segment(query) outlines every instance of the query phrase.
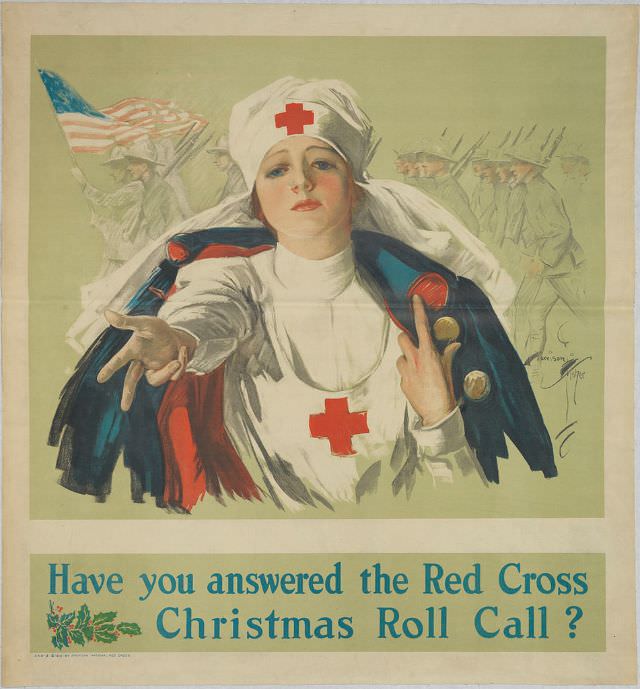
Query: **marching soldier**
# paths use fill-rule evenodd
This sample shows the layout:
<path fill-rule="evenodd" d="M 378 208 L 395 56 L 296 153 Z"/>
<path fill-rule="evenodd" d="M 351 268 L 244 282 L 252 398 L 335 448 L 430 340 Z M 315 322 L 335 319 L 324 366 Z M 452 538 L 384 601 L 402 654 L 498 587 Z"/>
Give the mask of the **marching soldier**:
<path fill-rule="evenodd" d="M 145 138 L 135 142 L 126 150 L 127 170 L 132 180 L 142 182 L 144 189 L 138 232 L 145 243 L 158 237 L 173 225 L 184 219 L 175 191 L 157 172 L 157 167 L 162 164 L 158 159 L 156 148 L 149 139 Z"/>
<path fill-rule="evenodd" d="M 403 153 L 398 153 L 395 162 L 395 168 L 398 173 L 402 174 L 404 182 L 411 185 L 420 188 L 424 188 L 420 176 L 420 172 L 419 167 L 416 161 L 416 155 L 415 151 L 408 151 Z"/>
<path fill-rule="evenodd" d="M 406 181 L 406 178 L 409 167 L 409 153 L 401 153 L 395 150 L 396 156 L 394 163 L 394 165 L 397 173 L 401 174 L 403 177 L 403 181 Z"/>
<path fill-rule="evenodd" d="M 472 171 L 478 179 L 471 196 L 470 208 L 478 220 L 483 239 L 491 240 L 495 226 L 495 188 L 497 180 L 497 176 L 495 163 L 490 158 L 489 150 L 482 150 L 475 153 L 471 159 Z"/>
<path fill-rule="evenodd" d="M 468 196 L 458 181 L 451 173 L 451 167 L 457 162 L 451 146 L 442 138 L 438 141 L 425 143 L 417 154 L 417 163 L 421 177 L 427 180 L 423 187 L 425 191 L 454 215 L 475 235 L 479 235 L 479 225 L 476 217 L 471 209 Z"/>
<path fill-rule="evenodd" d="M 170 171 L 163 177 L 168 184 L 172 187 L 176 195 L 181 214 L 185 217 L 189 217 L 194 214 L 189 202 L 184 182 L 181 176 L 179 167 L 173 165 L 176 158 L 176 151 L 174 143 L 170 138 L 158 139 L 154 144 L 156 149 L 158 162 L 167 167 L 162 168 L 164 171 L 168 167 Z"/>
<path fill-rule="evenodd" d="M 490 151 L 488 155 L 492 163 L 494 172 L 493 183 L 494 196 L 493 201 L 493 211 L 491 215 L 490 228 L 491 235 L 497 248 L 501 249 L 504 245 L 505 239 L 508 232 L 513 242 L 513 231 L 510 227 L 513 223 L 510 197 L 513 191 L 510 183 L 512 178 L 511 167 L 511 160 L 500 151 Z"/>
<path fill-rule="evenodd" d="M 577 145 L 571 145 L 564 148 L 559 157 L 563 177 L 559 188 L 561 192 L 569 214 L 576 227 L 583 227 L 589 224 L 590 220 L 588 209 L 589 202 L 588 189 L 591 170 L 591 164 L 589 159 L 585 154 L 581 146 Z"/>
<path fill-rule="evenodd" d="M 493 181 L 494 196 L 491 211 L 488 218 L 488 231 L 487 238 L 491 245 L 494 252 L 508 272 L 517 280 L 521 280 L 520 259 L 520 253 L 517 247 L 519 243 L 523 220 L 523 205 L 526 188 L 522 185 L 512 186 L 511 159 L 498 149 L 488 152 L 488 156 L 494 167 L 495 173 Z"/>
<path fill-rule="evenodd" d="M 582 249 L 574 237 L 571 223 L 560 194 L 543 176 L 549 162 L 539 147 L 528 142 L 508 153 L 511 159 L 512 186 L 516 189 L 520 188 L 522 202 L 517 214 L 519 218 L 517 234 L 513 236 L 521 251 L 524 276 L 514 303 L 516 334 L 516 341 L 527 364 L 532 365 L 532 370 L 539 368 L 539 361 L 546 342 L 546 324 L 547 318 L 554 305 L 560 301 L 576 314 L 583 300 L 583 288 L 579 270 L 584 258 Z"/>
<path fill-rule="evenodd" d="M 240 169 L 230 156 L 229 147 L 228 136 L 225 134 L 219 137 L 214 147 L 207 149 L 207 151 L 212 157 L 212 162 L 213 166 L 223 173 L 227 174 L 227 179 L 218 199 L 217 203 L 219 203 L 229 196 L 246 192 L 247 188 Z"/>
<path fill-rule="evenodd" d="M 139 181 L 128 181 L 127 176 L 125 151 L 122 147 L 116 146 L 111 150 L 108 160 L 103 164 L 109 168 L 110 175 L 119 188 L 111 192 L 105 192 L 91 185 L 81 170 L 75 167 L 71 170 L 91 208 L 91 225 L 95 227 L 102 233 L 104 240 L 103 260 L 100 272 L 96 279 L 104 278 L 119 268 L 141 248 L 140 239 L 138 235 L 138 224 L 144 192 L 143 184 Z"/>

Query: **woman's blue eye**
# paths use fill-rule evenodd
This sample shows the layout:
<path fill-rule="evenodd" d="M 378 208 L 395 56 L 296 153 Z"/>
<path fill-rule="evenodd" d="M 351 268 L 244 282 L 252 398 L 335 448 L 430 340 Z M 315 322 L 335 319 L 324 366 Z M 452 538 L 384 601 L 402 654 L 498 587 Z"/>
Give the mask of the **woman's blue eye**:
<path fill-rule="evenodd" d="M 282 166 L 281 166 L 274 168 L 267 173 L 265 177 L 271 178 L 275 178 L 280 177 L 285 174 L 286 170 L 286 168 Z"/>
<path fill-rule="evenodd" d="M 312 164 L 318 169 L 323 170 L 327 170 L 331 169 L 335 167 L 333 164 L 328 161 L 324 160 L 317 160 Z"/>

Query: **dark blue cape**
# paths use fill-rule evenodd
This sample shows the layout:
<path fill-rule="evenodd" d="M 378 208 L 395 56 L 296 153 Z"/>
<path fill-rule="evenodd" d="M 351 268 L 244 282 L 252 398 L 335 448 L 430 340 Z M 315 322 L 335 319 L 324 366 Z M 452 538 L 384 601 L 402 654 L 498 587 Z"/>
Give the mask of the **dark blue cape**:
<path fill-rule="evenodd" d="M 532 470 L 542 472 L 545 477 L 557 476 L 552 444 L 523 365 L 485 295 L 473 282 L 459 276 L 397 240 L 378 233 L 355 230 L 352 235 L 356 265 L 374 280 L 394 321 L 417 339 L 409 294 L 424 274 L 439 276 L 446 285 L 446 304 L 439 308 L 427 308 L 430 323 L 444 316 L 454 317 L 461 329 L 458 339 L 462 346 L 454 358 L 453 376 L 455 397 L 461 401 L 466 436 L 489 482 L 499 482 L 497 457 L 508 457 L 505 435 L 511 439 Z M 146 492 L 152 495 L 159 505 L 164 505 L 165 472 L 162 443 L 157 426 L 157 417 L 167 386 L 153 388 L 144 378 L 140 381 L 132 408 L 125 414 L 119 407 L 125 369 L 120 370 L 105 384 L 97 384 L 97 373 L 131 336 L 130 332 L 107 327 L 82 357 L 74 373 L 63 389 L 50 431 L 49 445 L 60 446 L 57 466 L 63 472 L 59 483 L 71 490 L 104 498 L 110 491 L 112 471 L 121 452 L 132 477 L 132 498 L 140 502 Z M 125 311 L 131 315 L 156 315 L 174 282 L 178 269 L 195 259 L 213 245 L 249 249 L 276 243 L 268 229 L 215 228 L 177 235 L 171 241 L 169 255 L 154 271 L 128 304 Z M 465 398 L 463 380 L 470 371 L 482 371 L 489 376 L 490 388 L 488 396 L 478 402 Z"/>

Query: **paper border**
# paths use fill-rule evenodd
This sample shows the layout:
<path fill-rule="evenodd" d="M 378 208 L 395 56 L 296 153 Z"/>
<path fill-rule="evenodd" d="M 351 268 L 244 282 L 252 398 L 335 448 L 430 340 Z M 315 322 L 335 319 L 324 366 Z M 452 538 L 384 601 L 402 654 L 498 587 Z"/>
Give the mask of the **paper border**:
<path fill-rule="evenodd" d="M 4 49 L 4 253 L 3 257 L 4 467 L 4 613 L 3 684 L 67 685 L 82 677 L 82 684 L 103 684 L 105 676 L 117 684 L 218 683 L 427 683 L 635 683 L 634 581 L 633 368 L 634 183 L 635 64 L 638 8 L 631 6 L 414 6 L 310 5 L 207 5 L 17 4 L 3 5 Z M 28 553 L 78 550 L 98 541 L 105 553 L 127 550 L 122 538 L 125 529 L 131 544 L 155 529 L 162 528 L 162 548 L 154 547 L 152 552 L 183 552 L 186 542 L 203 544 L 208 522 L 30 522 L 28 512 L 28 435 L 27 281 L 30 35 L 117 35 L 405 35 L 409 36 L 586 35 L 607 37 L 606 200 L 605 501 L 605 519 L 423 520 L 397 522 L 366 520 L 366 540 L 359 521 L 227 521 L 210 552 L 316 550 L 320 552 L 441 551 L 456 542 L 456 552 L 566 552 L 584 550 L 607 554 L 607 653 L 546 653 L 310 654 L 304 653 L 250 654 L 136 654 L 128 658 L 105 657 L 42 659 L 28 655 L 28 625 L 15 625 L 15 620 L 28 619 Z"/>

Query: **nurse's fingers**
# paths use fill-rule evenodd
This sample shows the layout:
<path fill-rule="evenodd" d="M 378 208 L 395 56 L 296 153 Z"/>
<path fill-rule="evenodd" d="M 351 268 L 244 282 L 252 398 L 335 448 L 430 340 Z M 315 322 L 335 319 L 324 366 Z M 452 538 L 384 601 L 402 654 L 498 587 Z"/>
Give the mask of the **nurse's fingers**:
<path fill-rule="evenodd" d="M 398 335 L 398 343 L 404 355 L 405 359 L 413 364 L 415 364 L 418 353 L 418 349 L 414 345 L 409 335 L 403 332 Z"/>
<path fill-rule="evenodd" d="M 179 369 L 170 377 L 172 381 L 178 380 L 183 374 L 186 368 L 188 361 L 188 355 L 187 348 L 184 344 L 179 350 L 178 361 L 180 365 Z"/>
<path fill-rule="evenodd" d="M 135 358 L 132 353 L 130 348 L 127 344 L 119 350 L 99 372 L 97 378 L 98 383 L 104 383 L 110 379 L 113 374 Z"/>
<path fill-rule="evenodd" d="M 442 355 L 442 363 L 445 377 L 451 394 L 453 399 L 453 392 L 454 392 L 452 371 L 453 361 L 456 354 L 462 345 L 460 342 L 453 342 L 446 347 Z"/>
<path fill-rule="evenodd" d="M 152 386 L 157 387 L 166 383 L 180 370 L 181 364 L 179 360 L 172 360 L 162 368 L 155 370 L 148 370 L 146 374 L 146 379 Z"/>
<path fill-rule="evenodd" d="M 409 365 L 405 356 L 400 356 L 396 362 L 396 366 L 401 376 L 401 378 L 405 378 L 408 372 L 408 367 Z"/>
<path fill-rule="evenodd" d="M 414 295 L 412 298 L 412 303 L 415 323 L 418 339 L 419 347 L 427 347 L 427 350 L 435 351 L 423 300 L 419 295 Z"/>
<path fill-rule="evenodd" d="M 149 317 L 139 316 L 128 316 L 112 310 L 105 310 L 104 315 L 108 323 L 114 327 L 119 329 L 134 330 L 143 326 L 144 322 Z"/>
<path fill-rule="evenodd" d="M 121 408 L 123 411 L 127 411 L 131 408 L 135 395 L 136 388 L 139 381 L 144 374 L 144 367 L 141 361 L 132 361 L 130 364 L 125 376 L 121 401 Z"/>

